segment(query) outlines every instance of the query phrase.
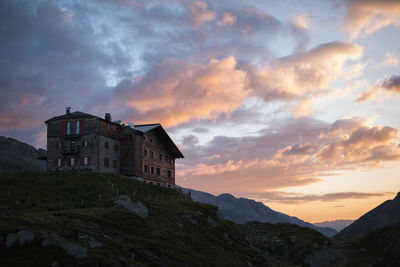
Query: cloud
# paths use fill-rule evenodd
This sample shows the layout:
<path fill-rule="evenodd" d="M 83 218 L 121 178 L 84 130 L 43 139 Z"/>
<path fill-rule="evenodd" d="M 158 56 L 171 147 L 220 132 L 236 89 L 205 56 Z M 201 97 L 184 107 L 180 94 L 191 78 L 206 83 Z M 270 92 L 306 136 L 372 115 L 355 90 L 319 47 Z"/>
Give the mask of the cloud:
<path fill-rule="evenodd" d="M 364 37 L 372 34 L 380 29 L 391 25 L 398 26 L 400 25 L 400 2 L 396 0 L 347 0 L 346 3 L 347 12 L 342 23 L 342 28 L 350 33 L 351 40 L 359 36 Z"/>
<path fill-rule="evenodd" d="M 189 121 L 194 118 L 198 119 L 205 118 L 216 118 L 222 113 L 230 114 L 239 107 L 242 101 L 249 95 L 249 91 L 246 86 L 246 72 L 236 69 L 236 61 L 233 56 L 221 60 L 213 59 L 207 64 L 194 63 L 189 60 L 167 59 L 158 64 L 146 75 L 137 77 L 134 81 L 125 80 L 119 83 L 115 90 L 115 97 L 114 102 L 116 107 L 121 105 L 121 103 L 126 103 L 140 115 L 140 120 L 147 121 L 162 121 L 164 126 L 172 126 Z"/>
<path fill-rule="evenodd" d="M 217 192 L 227 191 L 234 192 L 238 190 L 252 192 L 269 189 L 311 184 L 319 181 L 321 176 L 328 175 L 333 171 L 376 168 L 383 161 L 396 161 L 400 159 L 400 150 L 398 141 L 398 130 L 388 126 L 369 126 L 366 121 L 358 118 L 339 120 L 331 124 L 325 123 L 307 118 L 298 118 L 284 124 L 270 121 L 268 129 L 260 131 L 258 136 L 230 137 L 217 136 L 206 145 L 197 145 L 192 148 L 184 149 L 183 153 L 187 156 L 177 174 L 195 188 L 212 188 Z"/>
<path fill-rule="evenodd" d="M 310 30 L 311 26 L 311 18 L 310 14 L 306 13 L 300 13 L 295 16 L 291 19 L 289 20 L 290 28 L 290 32 L 292 36 L 293 36 L 297 43 L 294 49 L 295 52 L 303 52 L 307 50 L 310 40 L 310 38 L 308 32 Z"/>
<path fill-rule="evenodd" d="M 316 194 L 302 194 L 286 192 L 276 191 L 269 191 L 265 192 L 247 192 L 242 195 L 244 196 L 258 199 L 261 201 L 270 203 L 274 202 L 286 204 L 299 204 L 303 203 L 316 201 L 327 202 L 335 202 L 348 199 L 363 199 L 391 195 L 394 193 L 388 192 L 377 193 L 355 192 L 341 192 L 329 193 L 320 195 Z"/>
<path fill-rule="evenodd" d="M 350 43 L 332 42 L 322 44 L 306 52 L 292 55 L 274 60 L 269 67 L 261 68 L 249 67 L 249 79 L 251 86 L 254 90 L 255 94 L 261 95 L 265 101 L 282 100 L 289 100 L 305 96 L 306 94 L 329 88 L 332 83 L 341 72 L 346 61 L 359 59 L 363 54 L 363 47 Z"/>
<path fill-rule="evenodd" d="M 383 57 L 382 61 L 375 67 L 380 68 L 390 66 L 394 67 L 399 65 L 400 63 L 400 59 L 398 57 L 391 53 L 387 53 L 384 55 L 384 59 Z"/>
<path fill-rule="evenodd" d="M 391 77 L 387 77 L 384 81 L 383 80 L 382 87 L 387 90 L 392 91 L 399 93 L 400 93 L 400 76 L 392 75 Z"/>
<path fill-rule="evenodd" d="M 362 102 L 372 98 L 373 97 L 380 93 L 386 94 L 393 93 L 400 93 L 400 76 L 394 75 L 393 75 L 389 77 L 387 75 L 383 81 L 381 80 L 375 83 L 375 85 L 368 87 L 368 89 L 360 96 L 355 100 L 358 102 Z"/>

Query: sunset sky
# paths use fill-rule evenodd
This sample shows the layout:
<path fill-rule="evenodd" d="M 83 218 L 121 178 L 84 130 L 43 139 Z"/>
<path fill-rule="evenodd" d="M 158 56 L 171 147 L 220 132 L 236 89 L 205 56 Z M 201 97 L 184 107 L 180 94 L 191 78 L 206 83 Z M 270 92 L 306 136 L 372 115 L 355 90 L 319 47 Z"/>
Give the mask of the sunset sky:
<path fill-rule="evenodd" d="M 136 123 L 161 123 L 186 157 L 177 161 L 176 181 L 178 185 L 215 194 L 226 193 L 261 201 L 275 210 L 312 222 L 339 219 L 356 219 L 385 200 L 393 198 L 400 189 L 400 0 L 347 0 L 315 1 L 307 0 L 191 1 L 187 0 L 163 1 L 104 0 L 60 1 L 1 1 L 0 6 L 0 135 L 15 138 L 38 147 L 46 147 L 45 119 L 63 114 L 66 106 L 102 117 L 109 111 L 113 118 Z"/>

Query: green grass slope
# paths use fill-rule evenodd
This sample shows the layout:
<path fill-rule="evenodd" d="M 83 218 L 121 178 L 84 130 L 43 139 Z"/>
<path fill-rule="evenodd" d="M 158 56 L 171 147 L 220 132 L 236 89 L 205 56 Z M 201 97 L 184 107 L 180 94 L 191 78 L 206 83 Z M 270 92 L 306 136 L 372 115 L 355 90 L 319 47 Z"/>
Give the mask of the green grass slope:
<path fill-rule="evenodd" d="M 235 225 L 220 218 L 215 207 L 193 202 L 178 191 L 146 184 L 121 176 L 108 174 L 84 172 L 80 173 L 52 172 L 48 173 L 22 173 L 9 176 L 0 177 L 0 258 L 3 266 L 49 266 L 57 264 L 61 266 L 243 266 L 266 266 L 267 257 L 256 248 L 251 248 Z M 128 196 L 135 202 L 142 202 L 148 209 L 148 216 L 143 218 L 126 210 L 115 207 L 114 201 L 121 195 Z"/>

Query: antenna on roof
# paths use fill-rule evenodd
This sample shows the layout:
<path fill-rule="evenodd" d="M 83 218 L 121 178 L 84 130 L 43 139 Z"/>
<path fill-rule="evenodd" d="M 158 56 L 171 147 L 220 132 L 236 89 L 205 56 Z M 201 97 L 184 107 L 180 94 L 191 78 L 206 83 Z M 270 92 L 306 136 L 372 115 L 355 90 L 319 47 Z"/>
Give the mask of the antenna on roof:
<path fill-rule="evenodd" d="M 70 113 L 71 107 L 66 107 L 66 115 L 70 115 Z"/>

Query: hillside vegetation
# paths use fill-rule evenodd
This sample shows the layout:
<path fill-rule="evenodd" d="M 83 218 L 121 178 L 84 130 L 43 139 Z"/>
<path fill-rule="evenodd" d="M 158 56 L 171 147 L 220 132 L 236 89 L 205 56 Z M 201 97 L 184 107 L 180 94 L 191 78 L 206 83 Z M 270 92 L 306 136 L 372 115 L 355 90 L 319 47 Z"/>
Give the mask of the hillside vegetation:
<path fill-rule="evenodd" d="M 251 250 L 247 242 L 233 224 L 220 218 L 215 207 L 193 202 L 179 191 L 141 183 L 122 176 L 94 173 L 22 173 L 0 178 L 0 256 L 3 266 L 49 266 L 53 264 L 77 266 L 134 266 L 180 266 L 184 265 L 199 266 L 206 264 L 213 266 L 265 266 L 267 258 L 256 250 Z M 132 200 L 133 207 L 139 207 L 138 212 L 117 206 L 118 200 L 128 202 Z"/>
<path fill-rule="evenodd" d="M 0 252 L 1 266 L 355 266 L 363 266 L 367 263 L 377 267 L 398 262 L 399 225 L 372 233 L 365 238 L 333 246 L 331 240 L 315 230 L 286 223 L 273 224 L 256 222 L 236 224 L 223 219 L 216 207 L 195 202 L 180 191 L 143 183 L 123 176 L 102 173 L 80 172 L 58 172 L 26 173 L 0 176 Z"/>

